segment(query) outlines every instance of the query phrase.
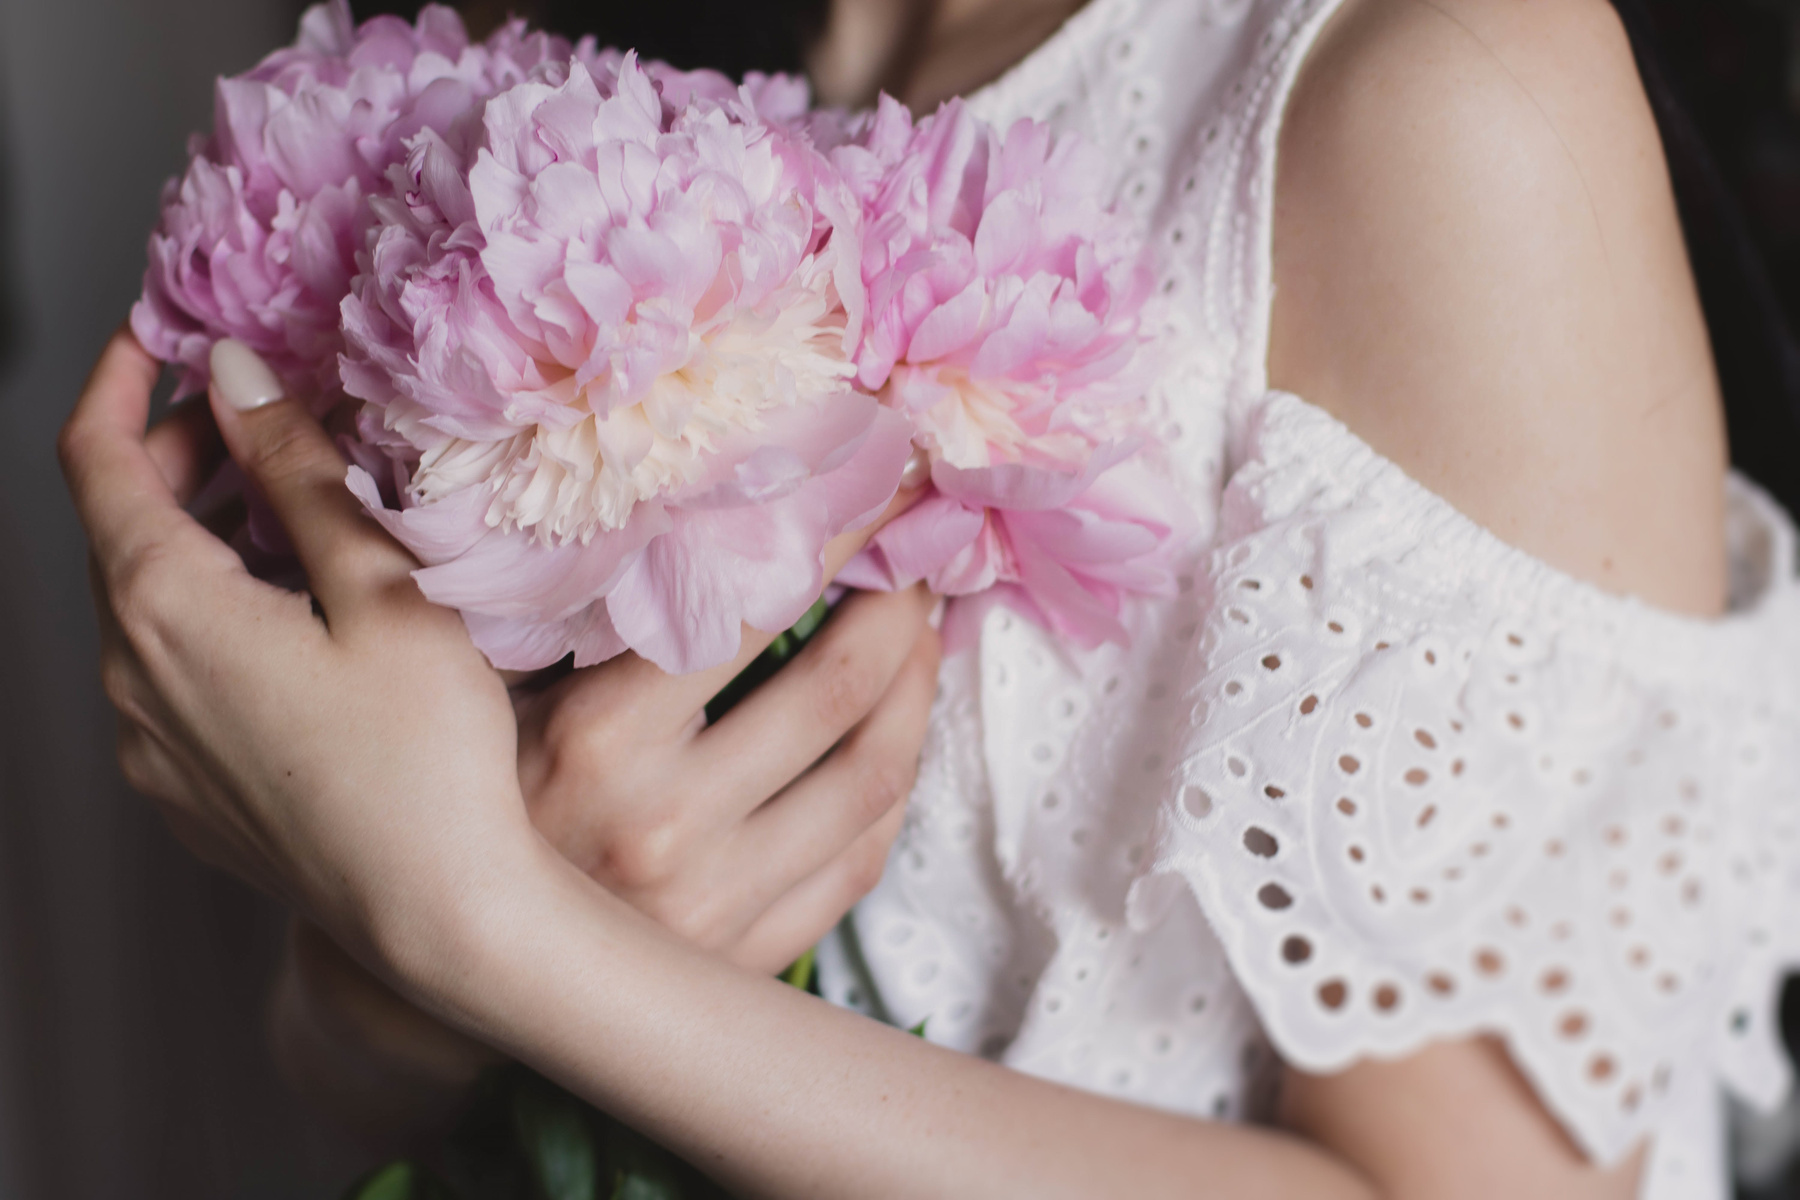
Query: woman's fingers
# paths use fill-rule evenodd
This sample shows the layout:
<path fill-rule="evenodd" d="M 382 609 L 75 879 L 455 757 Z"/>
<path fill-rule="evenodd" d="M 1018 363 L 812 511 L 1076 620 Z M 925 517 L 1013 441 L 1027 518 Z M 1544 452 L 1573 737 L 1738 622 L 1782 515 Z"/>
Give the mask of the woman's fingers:
<path fill-rule="evenodd" d="M 869 715 L 889 689 L 924 633 L 934 599 L 920 587 L 894 593 L 856 593 L 845 600 L 803 650 L 772 678 L 695 739 L 693 760 L 700 777 L 731 782 L 715 790 L 716 819 L 738 818 L 784 788 Z"/>
<path fill-rule="evenodd" d="M 761 902 L 770 903 L 798 879 L 815 873 L 903 803 L 911 793 L 935 695 L 940 643 L 936 632 L 925 627 L 880 702 L 820 763 L 747 818 L 734 838 L 733 854 L 746 864 L 784 863 L 789 869 L 784 880 L 763 866 L 751 872 L 768 890 Z"/>
<path fill-rule="evenodd" d="M 567 781 L 542 789 L 532 808 L 532 821 L 560 852 L 664 926 L 707 948 L 728 948 L 786 893 L 818 873 L 901 808 L 911 788 L 934 694 L 938 656 L 937 634 L 926 627 L 878 703 L 827 758 L 743 822 L 741 809 L 757 804 L 738 800 L 733 810 L 720 798 L 744 792 L 737 780 L 725 784 L 735 766 L 716 768 L 690 761 L 685 782 L 677 778 L 660 786 L 614 778 L 613 783 L 652 802 L 614 808 Z M 879 863 L 866 853 L 856 861 L 878 874 Z M 577 767 L 570 779 L 579 780 L 589 773 Z M 615 760 L 630 754 L 622 747 Z"/>
<path fill-rule="evenodd" d="M 128 332 L 122 331 L 110 340 L 61 434 L 58 447 L 63 470 L 80 517 L 88 533 L 100 571 L 113 598 L 137 605 L 154 569 L 176 563 L 192 582 L 194 570 L 208 563 L 222 564 L 217 552 L 224 549 L 182 510 L 178 499 L 144 442 L 151 392 L 160 368 Z"/>
<path fill-rule="evenodd" d="M 225 456 L 225 449 L 208 406 L 197 397 L 174 407 L 165 418 L 151 429 L 144 439 L 145 450 L 155 464 L 178 504 L 187 506 L 212 477 Z"/>
<path fill-rule="evenodd" d="M 716 846 L 704 854 L 690 854 L 679 871 L 633 901 L 660 922 L 703 947 L 739 947 L 750 930 L 764 925 L 759 946 L 749 958 L 733 951 L 736 962 L 761 962 L 759 957 L 798 953 L 878 879 L 886 848 L 912 786 L 934 694 L 938 654 L 936 633 L 927 629 L 881 701 L 824 761 L 738 826 L 724 828 Z M 771 925 L 763 920 L 776 907 L 787 914 Z"/>
<path fill-rule="evenodd" d="M 418 563 L 363 513 L 361 505 L 345 484 L 347 465 L 324 429 L 299 402 L 285 397 L 280 381 L 255 353 L 238 341 L 224 340 L 215 345 L 212 356 L 214 415 L 233 458 L 262 492 L 282 523 L 328 620 L 345 617 L 378 593 L 395 591 L 414 598 L 417 594 L 408 577 Z"/>
<path fill-rule="evenodd" d="M 798 884 L 762 913 L 732 948 L 728 958 L 737 965 L 764 975 L 782 971 L 836 927 L 848 911 L 880 882 L 893 843 L 904 826 L 905 805 L 898 805 L 864 832 L 829 863 Z"/>

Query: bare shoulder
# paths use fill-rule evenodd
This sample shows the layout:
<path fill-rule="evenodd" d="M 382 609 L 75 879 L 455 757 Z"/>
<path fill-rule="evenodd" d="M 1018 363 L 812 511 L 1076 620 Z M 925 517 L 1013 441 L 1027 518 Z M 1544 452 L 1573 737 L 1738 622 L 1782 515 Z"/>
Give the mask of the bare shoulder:
<path fill-rule="evenodd" d="M 1275 310 L 1270 359 L 1271 381 L 1331 410 L 1385 455 L 1501 537 L 1571 573 L 1667 607 L 1706 614 L 1722 605 L 1724 434 L 1711 355 L 1683 244 L 1659 139 L 1624 32 L 1606 0 L 1351 0 L 1324 33 L 1303 71 L 1283 128 L 1275 218 Z"/>

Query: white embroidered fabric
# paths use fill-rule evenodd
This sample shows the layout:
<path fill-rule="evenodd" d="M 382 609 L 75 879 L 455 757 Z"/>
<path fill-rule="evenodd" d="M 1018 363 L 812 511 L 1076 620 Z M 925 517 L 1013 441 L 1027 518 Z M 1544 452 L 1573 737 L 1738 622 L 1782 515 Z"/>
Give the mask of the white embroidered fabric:
<path fill-rule="evenodd" d="M 1597 591 L 1499 543 L 1316 408 L 1266 387 L 1271 202 L 1280 114 L 1303 56 L 1338 0 L 1092 0 L 1050 42 L 970 103 L 990 120 L 1035 116 L 1109 149 L 1114 187 L 1157 245 L 1172 361 L 1151 400 L 1204 531 L 1177 598 L 1130 608 L 1131 645 L 1077 653 L 1004 611 L 989 614 L 977 650 L 946 662 L 921 777 L 885 879 L 820 956 L 829 997 L 1046 1078 L 1201 1117 L 1257 1119 L 1280 1060 L 1317 1071 L 1479 1032 L 1500 1035 L 1546 1105 L 1591 1156 L 1611 1163 L 1653 1137 L 1644 1197 L 1723 1200 L 1722 1087 L 1766 1106 L 1789 1085 L 1772 1018 L 1780 972 L 1800 960 L 1800 923 L 1782 919 L 1800 897 L 1800 598 L 1788 519 L 1746 482 L 1732 484 L 1733 614 L 1715 623 L 1676 617 Z"/>

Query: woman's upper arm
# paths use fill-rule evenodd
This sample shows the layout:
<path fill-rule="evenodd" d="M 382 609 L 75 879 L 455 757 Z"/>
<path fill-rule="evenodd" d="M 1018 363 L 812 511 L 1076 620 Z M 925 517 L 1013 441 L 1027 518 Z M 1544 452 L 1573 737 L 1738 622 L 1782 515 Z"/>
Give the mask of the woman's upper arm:
<path fill-rule="evenodd" d="M 1724 601 L 1723 502 L 1724 441 L 1715 377 L 1656 130 L 1623 32 L 1606 0 L 1350 0 L 1320 41 L 1297 87 L 1283 131 L 1276 204 L 1271 382 L 1331 411 L 1378 450 L 1502 539 L 1574 575 L 1667 608 L 1715 613 Z"/>
<path fill-rule="evenodd" d="M 1434 1044 L 1400 1061 L 1366 1061 L 1332 1076 L 1310 1076 L 1290 1071 L 1283 1088 L 1281 1123 L 1343 1157 L 1375 1183 L 1385 1200 L 1624 1200 L 1637 1195 L 1643 1152 L 1607 1171 L 1589 1164 L 1558 1125 L 1535 1101 L 1531 1088 L 1497 1041 L 1483 1039 Z"/>
<path fill-rule="evenodd" d="M 1271 382 L 1332 412 L 1382 454 L 1501 538 L 1573 575 L 1664 607 L 1701 614 L 1719 611 L 1725 594 L 1723 523 L 1725 448 L 1714 373 L 1657 134 L 1623 31 L 1605 0 L 1563 0 L 1531 5 L 1492 0 L 1349 0 L 1308 61 L 1284 125 L 1276 203 Z M 1395 1196 L 1631 1195 L 1637 1166 L 1591 1171 L 1494 1042 L 1441 1044 L 1398 1063 L 1367 1063 L 1330 1077 L 1291 1076 L 1283 1110 L 1290 1124 L 1354 1161 Z"/>

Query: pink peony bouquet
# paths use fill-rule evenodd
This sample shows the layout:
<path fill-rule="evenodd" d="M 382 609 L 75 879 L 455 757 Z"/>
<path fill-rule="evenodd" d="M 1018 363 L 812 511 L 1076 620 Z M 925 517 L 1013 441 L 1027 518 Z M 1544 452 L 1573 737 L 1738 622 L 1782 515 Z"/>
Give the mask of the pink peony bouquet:
<path fill-rule="evenodd" d="M 877 516 L 892 496 L 910 449 L 908 421 L 854 384 L 852 360 L 863 297 L 856 252 L 858 212 L 847 188 L 806 143 L 761 117 L 748 96 L 669 103 L 629 55 L 613 74 L 560 68 L 506 92 L 486 106 L 478 151 L 465 156 L 431 133 L 419 136 L 388 197 L 376 198 L 365 267 L 343 307 L 346 390 L 364 401 L 363 438 L 391 454 L 405 507 L 384 507 L 371 477 L 355 473 L 352 485 L 384 525 L 427 564 L 417 578 L 427 597 L 462 610 L 477 642 L 497 665 L 527 670 L 573 654 L 582 665 L 631 649 L 672 671 L 695 671 L 733 658 L 743 622 L 774 631 L 792 625 L 821 594 L 824 542 Z"/>
<path fill-rule="evenodd" d="M 151 236 L 143 295 L 132 312 L 132 329 L 148 351 L 182 368 L 181 395 L 206 390 L 211 345 L 226 336 L 243 341 L 263 356 L 295 394 L 323 410 L 338 400 L 338 356 L 342 349 L 339 307 L 355 275 L 366 199 L 386 186 L 387 170 L 405 157 L 405 142 L 426 128 L 445 133 L 470 120 L 485 99 L 527 78 L 540 64 L 594 58 L 595 51 L 509 23 L 484 43 L 471 44 L 460 18 L 450 9 L 429 5 L 414 25 L 386 16 L 355 27 L 346 0 L 332 0 L 305 13 L 296 44 L 271 55 L 246 74 L 217 82 L 213 132 L 191 140 L 189 169 L 165 190 L 160 223 Z"/>
<path fill-rule="evenodd" d="M 211 343 L 229 335 L 251 344 L 320 412 L 346 400 L 359 404 L 348 483 L 375 518 L 419 558 L 422 592 L 462 613 L 476 643 L 501 668 L 595 663 L 629 649 L 676 673 L 710 668 L 736 657 L 743 623 L 774 632 L 795 623 L 821 595 L 825 543 L 873 521 L 894 497 L 910 454 L 930 463 L 928 494 L 879 533 L 839 582 L 888 589 L 920 581 L 954 598 L 951 634 L 964 640 L 985 605 L 1002 601 L 1084 647 L 1125 637 L 1119 615 L 1127 594 L 1166 593 L 1181 514 L 1141 432 L 1149 370 L 1148 280 L 1134 228 L 1093 194 L 1090 151 L 1025 120 L 1001 134 L 954 102 L 919 123 L 891 99 L 860 116 L 811 110 L 804 83 L 781 75 L 733 81 L 530 33 L 516 23 L 475 44 L 447 9 L 354 26 L 339 0 L 308 12 L 297 44 L 219 88 L 217 128 L 167 195 L 134 325 L 141 342 L 202 388 Z"/>

